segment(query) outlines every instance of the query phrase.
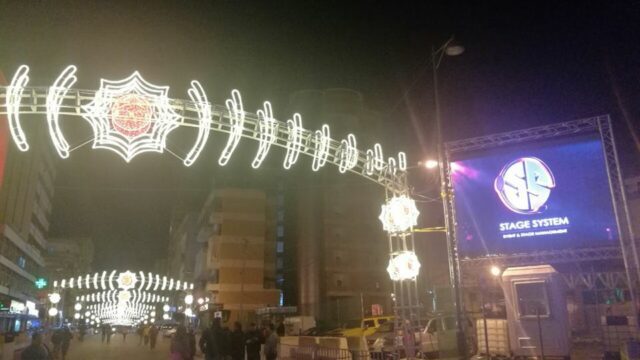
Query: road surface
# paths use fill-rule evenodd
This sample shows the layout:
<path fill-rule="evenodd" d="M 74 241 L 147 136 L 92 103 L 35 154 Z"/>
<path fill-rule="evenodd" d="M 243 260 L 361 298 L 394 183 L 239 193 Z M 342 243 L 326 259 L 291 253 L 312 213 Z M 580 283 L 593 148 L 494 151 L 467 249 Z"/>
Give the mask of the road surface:
<path fill-rule="evenodd" d="M 79 342 L 76 337 L 72 342 L 69 352 L 67 356 L 67 360 L 126 360 L 130 359 L 139 360 L 151 360 L 160 359 L 165 360 L 169 359 L 169 339 L 164 339 L 159 335 L 155 350 L 151 350 L 148 346 L 138 345 L 138 336 L 135 334 L 129 334 L 125 342 L 123 342 L 122 335 L 116 333 L 112 338 L 110 344 L 102 343 L 100 335 L 86 336 L 84 342 Z"/>

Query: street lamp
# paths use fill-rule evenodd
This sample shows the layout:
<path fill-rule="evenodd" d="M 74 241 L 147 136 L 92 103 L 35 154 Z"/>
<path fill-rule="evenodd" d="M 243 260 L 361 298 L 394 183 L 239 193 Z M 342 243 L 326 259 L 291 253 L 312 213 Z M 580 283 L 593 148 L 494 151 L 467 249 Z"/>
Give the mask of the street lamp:
<path fill-rule="evenodd" d="M 455 250 L 454 238 L 451 226 L 449 204 L 450 197 L 447 182 L 443 140 L 439 93 L 438 88 L 438 69 L 445 55 L 450 56 L 456 56 L 460 55 L 464 52 L 464 48 L 455 42 L 454 37 L 451 37 L 441 46 L 437 49 L 432 47 L 431 55 L 433 75 L 434 99 L 436 130 L 437 155 L 438 159 L 436 165 L 439 165 L 440 185 L 440 191 L 442 200 L 449 266 L 449 273 L 454 303 L 458 329 L 457 330 L 457 340 L 458 350 L 462 352 L 462 356 L 466 358 L 467 354 L 462 315 L 461 300 L 461 296 L 459 286 L 459 272 Z"/>
<path fill-rule="evenodd" d="M 501 275 L 501 269 L 497 266 L 493 265 L 490 270 L 492 276 L 497 277 Z"/>
<path fill-rule="evenodd" d="M 439 164 L 437 160 L 431 159 L 429 159 L 423 162 L 422 163 L 423 166 L 428 169 L 433 169 L 437 167 L 438 167 Z"/>
<path fill-rule="evenodd" d="M 184 301 L 186 305 L 190 305 L 192 304 L 194 299 L 192 294 L 187 294 L 184 299 Z"/>

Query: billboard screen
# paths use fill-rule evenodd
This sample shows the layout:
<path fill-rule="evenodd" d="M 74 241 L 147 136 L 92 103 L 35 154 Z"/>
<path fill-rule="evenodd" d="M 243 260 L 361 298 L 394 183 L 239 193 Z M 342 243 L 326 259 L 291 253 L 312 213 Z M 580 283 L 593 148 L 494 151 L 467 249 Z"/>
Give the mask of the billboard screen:
<path fill-rule="evenodd" d="M 451 179 L 453 188 L 458 248 L 461 257 L 479 257 L 502 254 L 527 253 L 550 250 L 618 245 L 618 236 L 602 145 L 599 134 L 592 133 L 471 152 L 451 158 Z"/>

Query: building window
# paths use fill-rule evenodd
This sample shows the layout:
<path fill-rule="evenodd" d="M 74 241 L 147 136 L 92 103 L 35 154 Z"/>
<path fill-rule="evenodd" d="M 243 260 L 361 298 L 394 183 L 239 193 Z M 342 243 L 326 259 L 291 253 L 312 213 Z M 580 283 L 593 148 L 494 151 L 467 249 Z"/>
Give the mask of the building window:
<path fill-rule="evenodd" d="M 280 256 L 278 259 L 277 257 L 276 265 L 277 269 L 282 269 L 283 267 L 283 260 Z"/>
<path fill-rule="evenodd" d="M 284 242 L 280 241 L 279 240 L 276 244 L 276 247 L 277 253 L 283 253 L 284 249 Z"/>
<path fill-rule="evenodd" d="M 22 268 L 24 269 L 26 265 L 26 260 L 23 256 L 19 256 L 18 259 L 18 265 Z"/>
<path fill-rule="evenodd" d="M 277 206 L 279 207 L 284 206 L 284 195 L 282 194 L 278 194 L 277 197 Z"/>
<path fill-rule="evenodd" d="M 337 279 L 339 280 L 336 280 L 336 286 L 339 288 L 341 288 L 343 284 L 342 280 L 341 279 Z"/>
<path fill-rule="evenodd" d="M 537 317 L 538 315 L 542 317 L 547 317 L 550 315 L 549 306 L 546 289 L 546 285 L 544 281 L 534 281 L 536 282 L 516 283 L 515 286 L 516 294 L 517 298 L 518 310 L 520 318 L 529 317 Z"/>
<path fill-rule="evenodd" d="M 278 225 L 277 228 L 277 237 L 282 238 L 284 235 L 284 226 L 282 225 Z"/>
<path fill-rule="evenodd" d="M 278 210 L 277 213 L 277 221 L 279 222 L 283 222 L 284 220 L 284 211 L 282 210 Z"/>

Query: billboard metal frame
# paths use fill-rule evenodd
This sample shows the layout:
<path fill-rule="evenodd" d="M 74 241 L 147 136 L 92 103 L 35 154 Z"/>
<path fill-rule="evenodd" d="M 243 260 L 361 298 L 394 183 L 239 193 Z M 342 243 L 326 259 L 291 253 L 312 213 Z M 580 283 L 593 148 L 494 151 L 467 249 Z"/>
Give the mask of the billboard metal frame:
<path fill-rule="evenodd" d="M 522 143 L 526 143 L 589 132 L 595 132 L 599 134 L 602 143 L 613 209 L 619 234 L 619 247 L 600 247 L 533 252 L 520 254 L 462 259 L 463 264 L 474 267 L 489 263 L 515 266 L 548 263 L 612 260 L 622 258 L 625 268 L 626 282 L 629 288 L 635 313 L 637 314 L 636 300 L 640 286 L 640 263 L 637 244 L 628 209 L 627 202 L 611 121 L 609 114 L 595 117 L 507 132 L 449 142 L 445 144 L 446 160 L 447 202 L 452 224 L 456 224 L 456 218 L 450 164 L 453 155 Z M 456 267 L 452 270 L 459 273 L 461 260 L 458 253 L 456 227 L 452 226 L 452 234 L 455 247 Z"/>

